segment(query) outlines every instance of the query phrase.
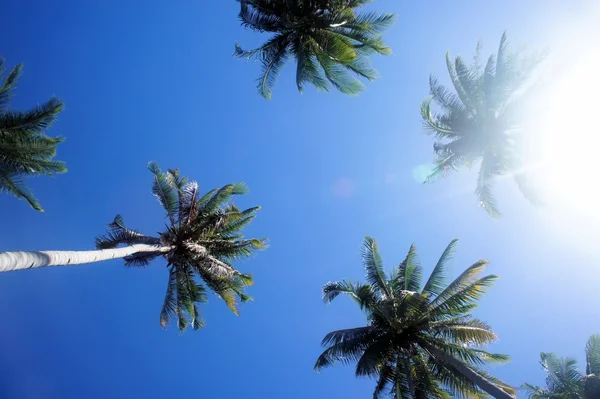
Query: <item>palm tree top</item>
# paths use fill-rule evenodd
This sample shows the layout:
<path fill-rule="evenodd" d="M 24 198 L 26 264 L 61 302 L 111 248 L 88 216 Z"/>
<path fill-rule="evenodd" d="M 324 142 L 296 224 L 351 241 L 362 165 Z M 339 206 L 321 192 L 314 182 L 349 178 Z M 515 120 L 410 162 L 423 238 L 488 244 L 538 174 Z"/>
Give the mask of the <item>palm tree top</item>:
<path fill-rule="evenodd" d="M 356 363 L 356 375 L 373 377 L 378 380 L 373 397 L 378 398 L 387 392 L 400 398 L 441 397 L 472 395 L 479 397 L 486 394 L 483 389 L 494 389 L 502 397 L 510 397 L 516 393 L 509 385 L 491 376 L 481 368 L 484 364 L 508 361 L 507 356 L 484 351 L 481 346 L 495 341 L 497 337 L 489 325 L 470 314 L 485 291 L 496 279 L 495 275 L 480 276 L 486 265 L 487 261 L 478 261 L 448 285 L 444 283 L 447 265 L 452 256 L 457 240 L 450 243 L 435 266 L 430 276 L 424 281 L 422 268 L 418 260 L 414 244 L 404 259 L 388 276 L 385 272 L 376 241 L 370 237 L 365 237 L 362 256 L 367 283 L 353 282 L 345 280 L 327 283 L 323 288 L 323 299 L 327 304 L 341 294 L 349 295 L 366 315 L 367 326 L 334 331 L 326 335 L 322 342 L 325 349 L 316 362 L 315 369 L 319 370 L 337 363 Z"/>
<path fill-rule="evenodd" d="M 554 353 L 541 352 L 540 356 L 540 364 L 546 373 L 545 388 L 527 383 L 523 385 L 524 390 L 526 391 L 530 399 L 594 399 L 600 397 L 600 335 L 593 335 L 587 340 L 585 351 L 586 365 L 585 374 L 582 374 L 577 368 L 577 361 L 571 357 L 560 357 Z"/>
<path fill-rule="evenodd" d="M 394 15 L 385 13 L 379 14 L 371 12 L 357 15 L 354 10 L 372 1 L 369 0 L 239 0 L 241 5 L 239 17 L 244 27 L 260 32 L 272 33 L 273 35 L 264 45 L 252 50 L 244 50 L 237 44 L 234 53 L 237 57 L 249 59 L 256 56 L 262 63 L 262 72 L 257 81 L 258 92 L 265 98 L 270 99 L 271 93 L 280 69 L 291 56 L 297 61 L 296 82 L 298 90 L 302 92 L 306 83 L 314 85 L 317 89 L 328 91 L 331 86 L 346 94 L 357 94 L 365 87 L 354 75 L 372 80 L 377 77 L 376 71 L 369 65 L 368 56 L 374 53 L 390 54 L 391 50 L 382 41 L 381 34 L 395 19 Z"/>
<path fill-rule="evenodd" d="M 62 102 L 56 98 L 52 98 L 43 104 L 25 112 L 12 111 L 8 110 L 14 91 L 15 86 L 22 73 L 23 65 L 19 64 L 12 69 L 4 79 L 4 60 L 0 58 L 0 191 L 4 191 L 18 198 L 23 199 L 34 209 L 38 211 L 44 211 L 31 190 L 24 182 L 23 177 L 39 175 L 53 176 L 67 171 L 65 163 L 53 159 L 56 154 L 57 146 L 65 140 L 61 137 L 51 138 L 44 133 L 53 123 L 63 108 Z"/>
<path fill-rule="evenodd" d="M 472 64 L 468 65 L 461 56 L 453 58 L 446 52 L 446 64 L 451 84 L 450 88 L 443 86 L 435 76 L 429 76 L 430 96 L 421 104 L 421 114 L 425 131 L 434 136 L 435 167 L 425 182 L 432 182 L 464 167 L 469 168 L 477 161 L 481 161 L 476 190 L 479 203 L 493 218 L 501 215 L 493 194 L 494 178 L 509 173 L 514 177 L 519 188 L 526 197 L 535 204 L 540 204 L 529 179 L 523 153 L 524 105 L 530 99 L 533 71 L 543 59 L 543 53 L 527 54 L 510 50 L 505 32 L 502 37 L 496 54 L 490 55 L 484 65 L 481 61 L 481 44 L 479 44 Z M 437 111 L 431 108 L 432 103 L 437 104 Z"/>
<path fill-rule="evenodd" d="M 247 194 L 247 188 L 242 184 L 230 184 L 201 195 L 197 182 L 181 177 L 178 170 L 172 168 L 163 173 L 156 163 L 149 163 L 149 169 L 153 175 L 152 191 L 166 212 L 167 228 L 157 237 L 150 237 L 126 227 L 123 219 L 119 214 L 110 225 L 108 233 L 96 239 L 96 248 L 101 249 L 115 248 L 120 245 L 149 244 L 159 246 L 163 251 L 144 252 L 125 257 L 125 266 L 145 266 L 152 260 L 161 256 L 165 258 L 169 272 L 169 281 L 160 320 L 162 326 L 166 327 L 172 317 L 177 317 L 179 329 L 183 331 L 190 323 L 195 330 L 204 325 L 196 304 L 206 301 L 206 286 L 222 299 L 236 315 L 238 301 L 244 302 L 251 299 L 243 290 L 254 282 L 250 275 L 241 273 L 233 266 L 233 262 L 250 256 L 257 250 L 266 248 L 266 239 L 245 238 L 241 232 L 254 218 L 260 207 L 241 210 L 230 202 L 233 196 Z"/>

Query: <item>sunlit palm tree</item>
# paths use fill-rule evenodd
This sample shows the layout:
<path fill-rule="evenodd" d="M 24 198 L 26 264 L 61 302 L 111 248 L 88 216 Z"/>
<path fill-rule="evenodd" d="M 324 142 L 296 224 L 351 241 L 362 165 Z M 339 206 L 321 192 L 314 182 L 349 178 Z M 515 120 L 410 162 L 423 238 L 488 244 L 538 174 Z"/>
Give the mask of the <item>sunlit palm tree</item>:
<path fill-rule="evenodd" d="M 365 87 L 354 75 L 371 80 L 376 79 L 376 72 L 370 65 L 368 57 L 375 53 L 390 54 L 391 50 L 382 41 L 381 34 L 394 20 L 394 15 L 385 13 L 379 14 L 371 12 L 356 15 L 355 10 L 373 0 L 240 0 L 241 8 L 239 16 L 243 26 L 259 32 L 267 32 L 274 35 L 261 46 L 252 50 L 243 50 L 236 44 L 235 56 L 248 59 L 255 57 L 262 62 L 262 70 L 257 86 L 260 94 L 269 100 L 278 74 L 281 68 L 289 58 L 294 58 L 297 64 L 296 75 L 297 89 L 302 92 L 305 84 L 309 83 L 321 90 L 329 90 L 331 85 L 345 94 L 357 94 Z"/>
<path fill-rule="evenodd" d="M 60 137 L 50 138 L 44 132 L 55 120 L 63 108 L 62 104 L 57 98 L 52 98 L 43 104 L 25 112 L 9 111 L 8 107 L 13 96 L 14 87 L 21 75 L 22 65 L 20 64 L 13 68 L 2 82 L 2 76 L 4 72 L 4 60 L 0 59 L 0 191 L 4 191 L 28 202 L 31 207 L 39 211 L 43 210 L 31 191 L 23 181 L 23 177 L 39 175 L 52 175 L 66 172 L 65 163 L 52 159 L 56 154 L 56 147 L 64 140 Z"/>
<path fill-rule="evenodd" d="M 407 257 L 386 277 L 376 241 L 366 236 L 363 247 L 363 263 L 366 270 L 367 283 L 344 281 L 327 283 L 323 289 L 323 297 L 327 304 L 340 294 L 348 294 L 367 316 L 367 326 L 329 332 L 321 342 L 326 348 L 317 361 L 314 369 L 319 370 L 339 362 L 348 364 L 356 362 L 356 375 L 378 378 L 373 398 L 378 398 L 388 393 L 398 399 L 425 398 L 478 397 L 485 397 L 487 393 L 497 398 L 512 398 L 516 394 L 514 389 L 486 372 L 480 367 L 491 362 L 506 362 L 508 356 L 489 353 L 479 348 L 497 339 L 490 326 L 470 315 L 480 297 L 496 278 L 492 275 L 478 277 L 488 262 L 478 261 L 447 286 L 443 282 L 447 264 L 453 253 L 456 240 L 450 243 L 437 263 L 426 283 L 422 286 L 422 269 L 418 262 L 415 247 L 411 246 Z"/>
<path fill-rule="evenodd" d="M 570 357 L 562 358 L 553 353 L 540 353 L 540 363 L 547 375 L 545 388 L 529 384 L 523 385 L 530 399 L 593 399 L 600 398 L 600 335 L 592 335 L 588 340 L 585 348 L 586 362 L 586 366 L 585 375 L 582 375 L 578 369 L 576 360 Z"/>
<path fill-rule="evenodd" d="M 0 253 L 0 271 L 7 271 L 49 266 L 84 264 L 123 257 L 126 266 L 147 266 L 152 259 L 160 257 L 166 259 L 169 275 L 166 295 L 160 317 L 161 326 L 166 327 L 172 317 L 177 317 L 179 329 L 183 331 L 190 323 L 194 329 L 202 328 L 203 322 L 196 304 L 206 301 L 206 286 L 221 298 L 236 315 L 238 300 L 243 302 L 252 299 L 244 293 L 244 288 L 252 283 L 252 277 L 233 268 L 232 261 L 252 255 L 257 250 L 265 247 L 265 239 L 245 239 L 240 232 L 254 219 L 259 206 L 242 211 L 229 202 L 232 196 L 246 193 L 247 189 L 242 184 L 232 184 L 210 191 L 201 197 L 197 182 L 180 177 L 178 170 L 162 172 L 156 164 L 152 163 L 148 166 L 154 177 L 152 191 L 165 210 L 168 223 L 166 229 L 157 237 L 147 236 L 126 227 L 122 217 L 118 215 L 111 224 L 108 234 L 96 238 L 96 251 L 66 251 L 12 252 Z"/>
<path fill-rule="evenodd" d="M 434 150 L 437 157 L 434 170 L 427 179 L 427 183 L 462 168 L 480 162 L 476 193 L 480 204 L 492 217 L 499 217 L 500 213 L 492 192 L 494 181 L 498 176 L 510 174 L 514 177 L 518 186 L 524 195 L 535 204 L 540 204 L 528 176 L 523 151 L 523 124 L 524 106 L 531 91 L 530 79 L 534 69 L 542 59 L 541 55 L 527 56 L 508 50 L 506 34 L 502 35 L 497 56 L 490 55 L 484 68 L 476 55 L 474 65 L 468 66 L 460 55 L 453 61 L 447 52 L 446 62 L 453 90 L 441 85 L 435 76 L 430 77 L 430 98 L 424 101 L 421 107 L 421 113 L 425 128 L 435 137 Z M 438 106 L 440 112 L 434 112 L 431 108 L 432 101 Z M 478 45 L 477 54 L 482 49 Z"/>

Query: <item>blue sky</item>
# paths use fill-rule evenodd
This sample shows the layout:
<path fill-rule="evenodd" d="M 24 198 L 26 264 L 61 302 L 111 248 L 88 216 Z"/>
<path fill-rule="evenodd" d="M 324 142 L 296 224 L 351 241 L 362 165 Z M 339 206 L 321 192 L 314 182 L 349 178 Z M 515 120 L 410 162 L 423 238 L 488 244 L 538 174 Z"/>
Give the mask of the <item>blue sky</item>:
<path fill-rule="evenodd" d="M 491 324 L 501 339 L 492 349 L 512 356 L 512 362 L 491 371 L 514 385 L 543 382 L 537 362 L 539 351 L 554 351 L 581 359 L 587 336 L 600 332 L 598 255 L 590 241 L 577 239 L 573 231 L 597 234 L 599 229 L 584 214 L 558 219 L 548 210 L 536 210 L 525 201 L 510 182 L 498 184 L 498 195 L 505 217 L 494 222 L 475 204 L 473 175 L 466 173 L 426 187 L 411 179 L 412 168 L 431 161 L 431 140 L 422 133 L 417 107 L 428 92 L 429 73 L 445 78 L 444 52 L 471 56 L 479 38 L 484 42 L 484 53 L 494 51 L 505 28 L 512 43 L 536 48 L 550 46 L 558 31 L 587 14 L 593 1 L 421 1 L 378 0 L 368 8 L 398 13 L 398 21 L 385 37 L 395 54 L 372 59 L 382 76 L 359 97 L 346 97 L 338 93 L 296 92 L 291 64 L 282 72 L 270 102 L 259 98 L 254 84 L 260 65 L 232 58 L 235 41 L 249 48 L 264 38 L 239 27 L 236 2 L 187 1 L 174 5 L 163 2 L 56 2 L 4 0 L 0 52 L 10 66 L 22 61 L 25 67 L 13 106 L 24 109 L 57 94 L 67 106 L 50 133 L 68 137 L 57 157 L 68 162 L 70 173 L 54 179 L 42 178 L 30 181 L 47 212 L 38 214 L 10 196 L 1 196 L 0 250 L 93 249 L 94 239 L 119 212 L 132 227 L 150 235 L 165 226 L 161 208 L 151 193 L 147 161 L 157 161 L 163 168 L 176 167 L 206 190 L 235 181 L 247 182 L 252 192 L 236 202 L 245 207 L 263 205 L 263 209 L 247 234 L 269 237 L 271 248 L 238 267 L 254 274 L 256 285 L 249 291 L 256 301 L 243 306 L 238 318 L 214 297 L 203 307 L 207 328 L 180 334 L 174 326 L 165 331 L 158 324 L 168 271 L 159 260 L 145 269 L 126 269 L 119 260 L 98 264 L 10 273 L 0 276 L 0 313 L 2 320 L 0 347 L 0 398 L 49 398 L 194 397 L 245 398 L 370 397 L 374 382 L 355 378 L 351 367 L 336 367 L 317 374 L 312 371 L 325 332 L 365 324 L 360 312 L 344 297 L 325 307 L 320 298 L 320 287 L 330 279 L 363 279 L 359 253 L 363 235 L 376 236 L 388 269 L 398 264 L 412 242 L 416 243 L 427 272 L 451 238 L 461 239 L 452 269 L 453 276 L 481 257 L 491 261 L 488 271 L 502 276 L 482 302 L 475 315 Z"/>

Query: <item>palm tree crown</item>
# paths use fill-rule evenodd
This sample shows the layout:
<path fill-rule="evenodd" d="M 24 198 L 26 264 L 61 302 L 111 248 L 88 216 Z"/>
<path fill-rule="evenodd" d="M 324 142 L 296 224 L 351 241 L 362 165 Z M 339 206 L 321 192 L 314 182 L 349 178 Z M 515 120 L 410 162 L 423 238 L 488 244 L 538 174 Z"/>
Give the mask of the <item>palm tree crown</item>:
<path fill-rule="evenodd" d="M 4 60 L 0 59 L 0 189 L 28 202 L 31 207 L 39 211 L 43 210 L 31 191 L 22 180 L 23 176 L 42 175 L 52 175 L 66 172 L 65 163 L 52 159 L 56 154 L 56 147 L 64 140 L 60 137 L 51 138 L 44 134 L 44 130 L 53 123 L 63 108 L 62 104 L 57 98 L 52 98 L 43 104 L 25 112 L 8 111 L 8 107 L 13 94 L 14 87 L 20 77 L 22 70 L 22 64 L 15 66 L 2 82 L 1 78 L 4 72 Z"/>
<path fill-rule="evenodd" d="M 262 62 L 262 71 L 257 84 L 260 94 L 269 100 L 279 71 L 289 57 L 294 57 L 297 63 L 296 80 L 298 90 L 302 92 L 306 82 L 321 90 L 329 90 L 330 85 L 347 94 L 357 94 L 365 87 L 352 74 L 371 80 L 376 79 L 376 72 L 369 64 L 368 56 L 374 53 L 390 54 L 391 50 L 382 43 L 381 34 L 394 20 L 394 15 L 385 13 L 381 14 L 372 13 L 356 14 L 355 9 L 369 3 L 373 0 L 240 0 L 241 8 L 239 15 L 243 25 L 255 31 L 273 33 L 272 38 L 258 48 L 251 50 L 243 50 L 236 44 L 235 56 L 246 58 L 256 57 Z"/>
<path fill-rule="evenodd" d="M 411 246 L 407 256 L 387 277 L 384 272 L 376 241 L 368 237 L 364 240 L 363 255 L 367 284 L 348 281 L 330 282 L 323 287 L 323 299 L 328 303 L 341 294 L 348 294 L 367 315 L 367 326 L 334 331 L 326 335 L 322 343 L 326 348 L 316 362 L 315 369 L 319 370 L 336 362 L 356 363 L 356 375 L 378 378 L 373 398 L 379 398 L 387 392 L 397 398 L 449 398 L 453 395 L 460 397 L 484 397 L 486 392 L 496 397 L 509 398 L 516 393 L 511 387 L 486 373 L 480 367 L 490 362 L 506 362 L 507 356 L 488 353 L 478 347 L 496 340 L 496 336 L 488 325 L 470 315 L 484 291 L 497 278 L 492 275 L 478 277 L 488 262 L 478 261 L 447 286 L 443 282 L 446 266 L 454 250 L 456 240 L 452 241 L 442 255 L 426 283 L 422 286 L 422 269 L 418 262 L 415 247 Z"/>
<path fill-rule="evenodd" d="M 541 387 L 530 384 L 524 384 L 524 387 L 527 392 L 530 399 L 595 399 L 600 397 L 600 335 L 592 335 L 588 340 L 585 348 L 586 364 L 585 374 L 582 374 L 577 368 L 577 361 L 571 357 L 562 358 L 553 353 L 540 353 L 540 363 L 547 375 L 546 380 L 546 388 Z"/>
<path fill-rule="evenodd" d="M 421 113 L 425 128 L 435 136 L 434 151 L 437 157 L 434 168 L 426 182 L 433 181 L 462 167 L 469 167 L 477 160 L 481 161 L 476 191 L 480 205 L 493 217 L 501 216 L 492 192 L 495 177 L 511 172 L 523 194 L 536 205 L 540 202 L 527 178 L 526 167 L 523 158 L 523 105 L 528 95 L 532 92 L 527 84 L 535 67 L 543 58 L 539 55 L 525 56 L 508 50 L 506 32 L 501 39 L 497 55 L 490 55 L 484 68 L 480 63 L 478 54 L 472 66 L 468 66 L 459 55 L 452 61 L 448 52 L 446 56 L 447 69 L 455 92 L 443 86 L 434 76 L 430 76 L 430 91 L 431 97 L 422 103 Z M 438 105 L 441 112 L 437 113 L 431 110 L 432 101 Z M 477 54 L 482 50 L 478 44 Z"/>
<path fill-rule="evenodd" d="M 121 216 L 116 217 L 107 234 L 96 239 L 97 249 L 115 248 L 120 245 L 149 244 L 159 246 L 167 250 L 136 253 L 124 258 L 126 266 L 146 266 L 152 259 L 162 256 L 167 262 L 169 277 L 164 303 L 160 316 L 160 324 L 165 328 L 173 316 L 177 318 L 179 329 L 183 331 L 190 323 L 195 330 L 204 325 L 196 304 L 206 301 L 206 286 L 223 299 L 229 308 L 237 315 L 237 301 L 245 302 L 252 299 L 244 293 L 245 287 L 252 284 L 251 276 L 241 273 L 232 266 L 232 261 L 252 255 L 254 251 L 265 247 L 266 239 L 245 239 L 240 232 L 254 219 L 259 207 L 241 210 L 229 202 L 232 196 L 247 193 L 246 186 L 239 184 L 231 184 L 211 191 L 201 196 L 197 183 L 181 177 L 176 169 L 163 172 L 152 162 L 149 167 L 154 176 L 152 191 L 165 210 L 168 223 L 166 230 L 157 237 L 149 237 L 126 227 Z"/>

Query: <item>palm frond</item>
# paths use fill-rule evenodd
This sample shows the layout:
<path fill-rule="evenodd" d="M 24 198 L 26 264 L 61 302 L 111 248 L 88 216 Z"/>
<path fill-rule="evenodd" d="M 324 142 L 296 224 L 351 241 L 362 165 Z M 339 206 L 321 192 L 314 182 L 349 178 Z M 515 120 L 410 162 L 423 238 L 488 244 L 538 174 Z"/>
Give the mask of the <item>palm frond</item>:
<path fill-rule="evenodd" d="M 362 255 L 363 264 L 365 268 L 367 281 L 371 286 L 375 292 L 388 298 L 393 297 L 393 293 L 387 281 L 383 268 L 382 260 L 378 248 L 377 243 L 373 238 L 366 236 L 363 242 Z"/>
<path fill-rule="evenodd" d="M 447 264 L 451 259 L 454 253 L 458 240 L 454 238 L 446 248 L 440 257 L 429 278 L 422 289 L 421 293 L 428 296 L 437 296 L 443 291 L 444 287 L 443 286 Z"/>
<path fill-rule="evenodd" d="M 297 36 L 292 45 L 292 52 L 295 54 L 297 62 L 296 77 L 296 82 L 299 92 L 303 92 L 305 82 L 312 84 L 319 90 L 328 91 L 329 86 L 326 79 L 323 75 L 322 71 L 317 64 L 316 58 L 310 47 L 302 37 L 303 36 Z"/>
<path fill-rule="evenodd" d="M 600 374 L 600 335 L 591 335 L 586 344 L 585 352 L 586 360 L 586 374 Z"/>
<path fill-rule="evenodd" d="M 50 127 L 64 107 L 62 102 L 56 98 L 51 99 L 27 112 L 5 112 L 0 115 L 0 134 L 6 134 L 7 131 L 20 137 L 27 134 L 36 133 L 40 133 L 44 130 Z"/>
<path fill-rule="evenodd" d="M 123 258 L 126 267 L 144 267 L 148 265 L 151 261 L 161 256 L 162 254 L 161 252 L 153 251 L 152 252 L 148 251 L 149 252 L 137 252 L 137 253 Z"/>
<path fill-rule="evenodd" d="M 202 198 L 199 202 L 199 206 L 203 213 L 211 213 L 220 207 L 224 206 L 234 195 L 243 195 L 248 193 L 248 189 L 245 185 L 240 183 L 234 184 L 229 184 L 225 186 L 218 190 L 209 192 L 210 196 L 205 203 L 205 205 L 202 205 L 204 201 Z"/>
<path fill-rule="evenodd" d="M 169 276 L 167 289 L 164 301 L 160 315 L 160 323 L 163 328 L 166 328 L 170 322 L 171 319 L 177 315 L 177 302 L 176 295 L 177 285 L 176 272 L 174 268 L 169 269 Z"/>
<path fill-rule="evenodd" d="M 18 80 L 22 72 L 23 64 L 19 64 L 14 67 L 5 79 L 0 88 L 0 114 L 4 113 L 10 103 L 12 95 L 12 92 L 14 85 Z M 4 70 L 3 68 L 4 60 L 0 58 L 0 76 L 3 74 Z"/>
<path fill-rule="evenodd" d="M 24 199 L 33 209 L 43 212 L 43 209 L 32 192 L 19 177 L 16 173 L 12 173 L 4 168 L 0 168 L 0 191 L 5 191 L 20 199 Z"/>
<path fill-rule="evenodd" d="M 419 291 L 422 277 L 422 269 L 419 263 L 418 264 L 416 249 L 414 243 L 410 248 L 408 253 L 405 258 L 398 267 L 396 281 L 393 282 L 396 287 L 400 290 L 413 291 Z"/>
<path fill-rule="evenodd" d="M 356 370 L 355 372 L 356 376 L 362 376 L 375 377 L 379 374 L 380 365 L 393 360 L 396 356 L 395 346 L 391 336 L 380 336 L 366 347 L 362 354 L 356 363 Z"/>
<path fill-rule="evenodd" d="M 170 176 L 162 172 L 157 164 L 151 161 L 148 165 L 148 169 L 153 173 L 154 177 L 152 192 L 157 198 L 160 204 L 163 206 L 172 225 L 175 225 L 175 220 L 178 210 L 178 200 L 176 188 L 173 180 L 168 177 Z"/>
<path fill-rule="evenodd" d="M 353 338 L 340 340 L 332 344 L 320 355 L 315 364 L 314 369 L 319 372 L 322 368 L 328 367 L 338 362 L 345 364 L 350 364 L 356 362 L 361 356 L 368 345 L 375 340 L 377 334 L 376 330 L 368 327 L 356 332 Z"/>
<path fill-rule="evenodd" d="M 336 282 L 328 282 L 323 288 L 323 299 L 325 303 L 329 303 L 335 299 L 340 294 L 347 294 L 358 304 L 362 310 L 372 309 L 373 305 L 377 303 L 377 299 L 374 295 L 373 291 L 370 285 L 343 280 Z"/>

